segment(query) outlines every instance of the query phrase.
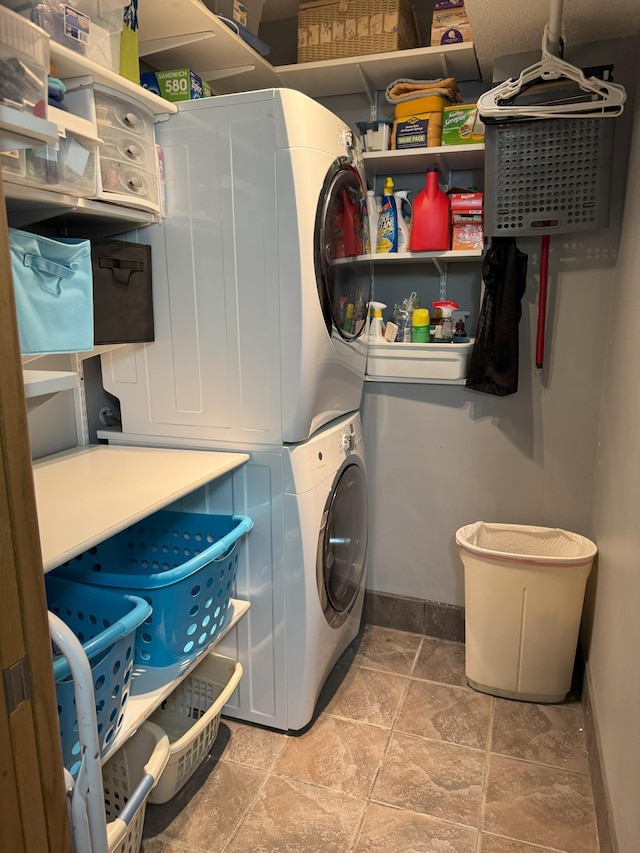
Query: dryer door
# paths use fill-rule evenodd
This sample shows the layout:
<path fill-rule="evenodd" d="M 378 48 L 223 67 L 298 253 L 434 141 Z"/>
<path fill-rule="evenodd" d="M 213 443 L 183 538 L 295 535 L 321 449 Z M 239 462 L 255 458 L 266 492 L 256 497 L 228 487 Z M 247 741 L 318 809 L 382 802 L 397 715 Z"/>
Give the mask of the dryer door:
<path fill-rule="evenodd" d="M 364 256 L 363 211 L 366 196 L 359 173 L 353 166 L 336 159 L 325 180 L 316 213 L 314 259 L 319 297 L 325 322 L 329 336 L 334 328 L 343 340 L 352 341 L 360 337 L 365 332 L 368 304 L 371 298 L 372 266 L 370 258 Z"/>
<path fill-rule="evenodd" d="M 366 481 L 361 465 L 353 459 L 346 461 L 336 479 L 323 513 L 317 552 L 317 568 L 318 591 L 326 620 L 333 627 L 337 628 L 345 622 L 354 606 L 363 582 L 367 552 L 368 518 Z"/>

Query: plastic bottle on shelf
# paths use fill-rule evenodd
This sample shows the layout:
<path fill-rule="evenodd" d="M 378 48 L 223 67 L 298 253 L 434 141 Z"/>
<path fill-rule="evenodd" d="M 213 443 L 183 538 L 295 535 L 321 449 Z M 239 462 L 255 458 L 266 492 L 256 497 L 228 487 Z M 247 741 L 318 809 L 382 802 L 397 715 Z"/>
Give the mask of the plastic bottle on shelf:
<path fill-rule="evenodd" d="M 434 339 L 434 343 L 441 343 L 452 342 L 454 334 L 452 311 L 459 308 L 456 302 L 443 300 L 431 303 L 436 311 L 436 318 L 440 318 L 440 322 L 436 325 Z"/>
<path fill-rule="evenodd" d="M 371 317 L 369 329 L 369 339 L 370 343 L 386 343 L 383 332 L 382 309 L 387 308 L 386 304 L 375 301 L 370 301 L 369 306 L 371 313 Z"/>
<path fill-rule="evenodd" d="M 410 237 L 411 205 L 408 199 L 408 195 L 412 190 L 397 190 L 394 194 L 396 199 L 398 230 L 398 252 L 409 252 Z"/>
<path fill-rule="evenodd" d="M 398 249 L 398 214 L 396 200 L 393 191 L 393 182 L 391 178 L 387 177 L 385 183 L 382 200 L 381 210 L 378 219 L 377 240 L 376 253 L 397 253 Z"/>
<path fill-rule="evenodd" d="M 410 248 L 411 252 L 432 251 L 447 251 L 450 246 L 450 238 L 449 219 L 450 201 L 448 196 L 440 189 L 438 182 L 438 167 L 430 167 L 426 173 L 425 187 L 415 198 L 413 205 L 412 227 L 410 241 Z"/>
<path fill-rule="evenodd" d="M 378 222 L 379 214 L 378 202 L 373 190 L 367 190 L 366 205 L 368 217 L 368 224 L 370 239 L 370 253 L 376 253 L 377 249 Z"/>
<path fill-rule="evenodd" d="M 412 343 L 429 343 L 430 335 L 430 320 L 428 308 L 418 308 L 413 310 L 412 321 L 411 339 Z"/>

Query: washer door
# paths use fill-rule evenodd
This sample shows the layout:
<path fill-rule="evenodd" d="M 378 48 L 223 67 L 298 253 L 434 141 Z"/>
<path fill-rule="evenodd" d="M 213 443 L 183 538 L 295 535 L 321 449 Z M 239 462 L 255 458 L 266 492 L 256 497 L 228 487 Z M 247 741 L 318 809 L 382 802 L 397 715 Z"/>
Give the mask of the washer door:
<path fill-rule="evenodd" d="M 327 331 L 331 337 L 333 329 L 338 333 L 338 338 L 348 342 L 356 340 L 364 333 L 369 302 L 371 298 L 372 274 L 372 259 L 363 257 L 363 210 L 366 196 L 359 173 L 353 166 L 341 160 L 336 160 L 325 179 L 316 213 L 314 257 L 318 293 Z"/>
<path fill-rule="evenodd" d="M 362 585 L 366 562 L 368 527 L 368 511 L 366 482 L 362 467 L 352 457 L 352 461 L 347 460 L 339 473 L 324 510 L 319 535 L 316 564 L 319 597 L 326 620 L 333 627 L 338 628 L 346 621 L 355 604 Z"/>

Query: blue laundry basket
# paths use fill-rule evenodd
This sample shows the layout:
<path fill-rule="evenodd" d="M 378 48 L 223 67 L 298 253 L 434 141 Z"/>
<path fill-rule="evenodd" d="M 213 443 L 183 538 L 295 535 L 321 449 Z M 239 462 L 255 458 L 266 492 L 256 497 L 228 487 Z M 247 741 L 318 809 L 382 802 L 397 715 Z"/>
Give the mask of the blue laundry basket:
<path fill-rule="evenodd" d="M 109 748 L 123 721 L 125 707 L 130 691 L 136 630 L 151 613 L 151 606 L 141 598 L 107 589 L 85 585 L 47 574 L 45 584 L 49 610 L 61 618 L 79 639 L 90 664 L 95 697 L 99 744 L 102 755 Z M 73 680 L 67 660 L 53 645 L 53 666 L 64 764 L 74 776 L 81 764 L 81 748 L 78 738 L 78 727 Z"/>
<path fill-rule="evenodd" d="M 55 572 L 67 578 L 139 596 L 151 605 L 152 613 L 138 629 L 136 637 L 135 662 L 145 667 L 164 667 L 193 656 L 211 643 L 226 623 L 228 607 L 236 579 L 238 555 L 235 543 L 253 527 L 253 521 L 247 516 L 210 515 L 162 510 L 148 517 L 63 564 Z"/>

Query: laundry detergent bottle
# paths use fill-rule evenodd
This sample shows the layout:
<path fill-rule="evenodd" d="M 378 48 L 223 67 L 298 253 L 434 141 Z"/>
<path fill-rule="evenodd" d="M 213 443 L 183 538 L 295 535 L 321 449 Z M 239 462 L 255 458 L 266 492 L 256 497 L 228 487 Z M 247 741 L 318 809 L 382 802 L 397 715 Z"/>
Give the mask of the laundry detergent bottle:
<path fill-rule="evenodd" d="M 397 204 L 393 189 L 393 182 L 391 178 L 387 177 L 385 183 L 382 200 L 381 208 L 378 220 L 377 243 L 376 249 L 377 253 L 396 253 L 398 250 L 398 215 Z"/>
<path fill-rule="evenodd" d="M 449 217 L 450 203 L 449 198 L 440 188 L 438 182 L 438 167 L 432 167 L 427 170 L 426 176 L 425 187 L 416 197 L 413 203 L 412 227 L 410 241 L 410 251 L 414 252 L 431 251 L 446 251 L 450 247 L 449 224 Z"/>

